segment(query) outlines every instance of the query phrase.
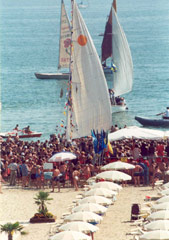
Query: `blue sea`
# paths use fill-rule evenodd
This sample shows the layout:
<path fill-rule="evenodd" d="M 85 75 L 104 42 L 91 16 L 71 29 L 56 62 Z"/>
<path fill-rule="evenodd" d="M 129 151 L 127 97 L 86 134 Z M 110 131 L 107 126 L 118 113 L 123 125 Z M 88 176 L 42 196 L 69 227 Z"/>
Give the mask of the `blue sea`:
<path fill-rule="evenodd" d="M 32 130 L 42 132 L 42 140 L 48 139 L 51 134 L 56 133 L 56 125 L 59 125 L 59 131 L 63 131 L 62 124 L 65 120 L 64 109 L 66 98 L 67 82 L 54 80 L 38 80 L 34 75 L 35 72 L 49 72 L 53 73 L 57 71 L 59 41 L 60 19 L 60 0 L 0 0 L 0 69 L 2 109 L 1 114 L 1 132 L 11 131 L 17 123 L 21 129 L 29 124 Z M 134 118 L 136 116 L 145 116 L 154 118 L 159 113 L 165 111 L 166 106 L 169 106 L 169 0 L 117 0 L 117 11 L 119 19 L 127 37 L 131 50 L 134 67 L 134 83 L 132 92 L 125 95 L 126 100 L 129 108 L 128 112 L 113 114 L 113 125 L 116 124 L 121 127 L 125 125 L 139 125 Z M 80 10 L 91 35 L 99 55 L 102 39 L 99 34 L 104 32 L 105 25 L 110 9 L 112 0 L 84 0 L 83 3 L 88 7 Z M 69 17 L 71 14 L 70 0 L 64 0 Z M 60 93 L 61 87 L 64 91 L 64 96 L 60 100 Z"/>

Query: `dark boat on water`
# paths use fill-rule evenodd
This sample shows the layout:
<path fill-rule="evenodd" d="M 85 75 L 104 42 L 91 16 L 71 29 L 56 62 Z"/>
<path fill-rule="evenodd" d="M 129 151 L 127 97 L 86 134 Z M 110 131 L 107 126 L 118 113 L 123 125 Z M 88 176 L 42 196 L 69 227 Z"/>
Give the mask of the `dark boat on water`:
<path fill-rule="evenodd" d="M 140 117 L 136 116 L 135 119 L 136 120 L 142 125 L 144 126 L 148 126 L 163 127 L 168 127 L 169 129 L 169 118 L 165 118 L 165 117 L 161 119 L 153 119 Z"/>
<path fill-rule="evenodd" d="M 64 80 L 66 79 L 67 80 L 69 79 L 69 75 L 71 74 L 68 73 L 35 73 L 36 78 L 41 79 L 51 79 Z"/>

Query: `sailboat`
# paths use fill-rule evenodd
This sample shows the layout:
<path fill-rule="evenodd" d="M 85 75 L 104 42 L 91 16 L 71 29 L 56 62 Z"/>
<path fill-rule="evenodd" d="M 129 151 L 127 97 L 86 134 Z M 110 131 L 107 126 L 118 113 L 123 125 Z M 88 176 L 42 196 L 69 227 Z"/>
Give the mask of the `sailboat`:
<path fill-rule="evenodd" d="M 87 8 L 87 5 L 84 4 L 82 0 L 78 5 L 79 8 Z"/>
<path fill-rule="evenodd" d="M 70 24 L 63 0 L 61 0 L 61 8 L 60 27 L 60 31 L 59 50 L 59 57 L 58 70 L 61 69 L 67 69 L 67 72 L 47 73 L 42 73 L 36 72 L 35 74 L 36 78 L 41 79 L 51 79 L 64 80 L 68 80 L 69 78 L 69 70 L 68 72 L 70 61 L 70 43 L 71 33 Z M 85 8 L 88 6 L 83 4 L 83 1 L 81 1 L 78 5 L 79 8 Z"/>
<path fill-rule="evenodd" d="M 115 112 L 125 111 L 127 108 L 124 98 L 120 97 L 120 96 L 129 92 L 132 90 L 133 80 L 133 67 L 132 58 L 128 42 L 125 34 L 120 24 L 116 11 L 117 11 L 116 4 L 116 0 L 114 0 L 111 8 L 107 23 L 106 23 L 104 35 L 101 50 L 102 48 L 102 52 L 101 61 L 104 68 L 104 73 L 109 72 L 108 73 L 112 72 L 112 78 L 113 88 L 111 91 L 112 97 L 111 95 L 112 110 L 113 114 Z M 109 67 L 106 66 L 106 60 L 111 58 L 111 66 Z"/>
<path fill-rule="evenodd" d="M 58 69 L 67 69 L 68 72 L 70 61 L 70 52 L 71 34 L 70 24 L 63 0 L 61 0 L 61 4 L 60 31 L 59 50 L 59 54 Z M 69 79 L 69 72 L 64 73 L 60 72 L 56 73 L 35 73 L 35 76 L 40 79 L 59 79 L 57 80 L 64 79 Z"/>
<path fill-rule="evenodd" d="M 66 139 L 74 139 L 83 137 L 87 136 L 91 136 L 91 131 L 94 130 L 100 132 L 102 130 L 106 131 L 110 129 L 112 122 L 111 106 L 107 84 L 101 63 L 92 39 L 89 33 L 85 23 L 79 10 L 76 1 L 72 1 L 72 23 L 71 50 L 70 73 L 69 86 L 67 106 L 67 116 Z"/>

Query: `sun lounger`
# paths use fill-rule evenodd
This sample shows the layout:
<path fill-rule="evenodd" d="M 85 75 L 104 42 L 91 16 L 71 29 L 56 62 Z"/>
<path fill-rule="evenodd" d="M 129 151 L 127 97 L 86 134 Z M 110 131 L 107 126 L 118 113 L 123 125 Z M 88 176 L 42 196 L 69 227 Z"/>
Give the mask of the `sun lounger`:
<path fill-rule="evenodd" d="M 126 237 L 128 235 L 132 235 L 133 236 L 133 240 L 135 240 L 139 239 L 139 236 L 145 233 L 140 227 L 136 227 L 138 228 L 133 229 L 129 232 L 126 233 Z"/>
<path fill-rule="evenodd" d="M 82 199 L 84 197 L 80 194 L 78 194 L 77 196 L 76 194 L 76 199 Z"/>
<path fill-rule="evenodd" d="M 49 236 L 55 235 L 54 234 L 59 232 L 58 228 L 63 224 L 63 220 L 62 222 L 54 223 L 51 224 L 49 232 Z"/>
<path fill-rule="evenodd" d="M 141 218 L 140 219 L 133 221 L 132 221 L 130 225 L 133 226 L 142 226 L 148 222 L 148 221 L 145 220 L 147 219 Z"/>
<path fill-rule="evenodd" d="M 62 214 L 61 219 L 63 219 L 67 216 L 71 214 L 71 212 L 66 212 Z"/>

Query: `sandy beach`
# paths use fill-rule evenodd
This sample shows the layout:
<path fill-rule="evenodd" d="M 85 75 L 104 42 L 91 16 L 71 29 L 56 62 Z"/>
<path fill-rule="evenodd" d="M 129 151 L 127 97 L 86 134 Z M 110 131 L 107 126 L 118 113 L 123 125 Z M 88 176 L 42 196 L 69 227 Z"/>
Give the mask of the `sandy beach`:
<path fill-rule="evenodd" d="M 104 235 L 104 240 L 120 240 L 131 239 L 131 236 L 126 236 L 126 233 L 133 229 L 130 222 L 131 208 L 132 203 L 138 203 L 143 205 L 145 196 L 155 196 L 158 190 L 154 190 L 150 187 L 141 187 L 127 186 L 121 190 L 114 205 L 109 206 L 108 210 L 102 221 L 98 226 L 100 230 L 94 234 L 95 240 L 102 240 Z M 37 207 L 34 202 L 34 198 L 38 191 L 38 190 L 15 188 L 11 188 L 7 186 L 3 186 L 3 194 L 0 195 L 0 222 L 15 221 L 19 221 L 28 222 L 31 217 L 33 216 L 37 209 Z M 59 222 L 63 213 L 68 212 L 68 207 L 76 197 L 81 191 L 77 192 L 70 188 L 62 188 L 60 193 L 55 192 L 50 194 L 53 199 L 48 206 L 49 211 L 58 217 L 57 218 L 56 222 Z M 25 230 L 29 233 L 26 235 L 21 237 L 22 240 L 32 240 L 36 239 L 47 240 L 49 237 L 49 233 L 51 228 L 51 224 L 45 224 L 28 224 Z M 50 189 L 45 189 L 45 191 L 50 191 Z"/>

